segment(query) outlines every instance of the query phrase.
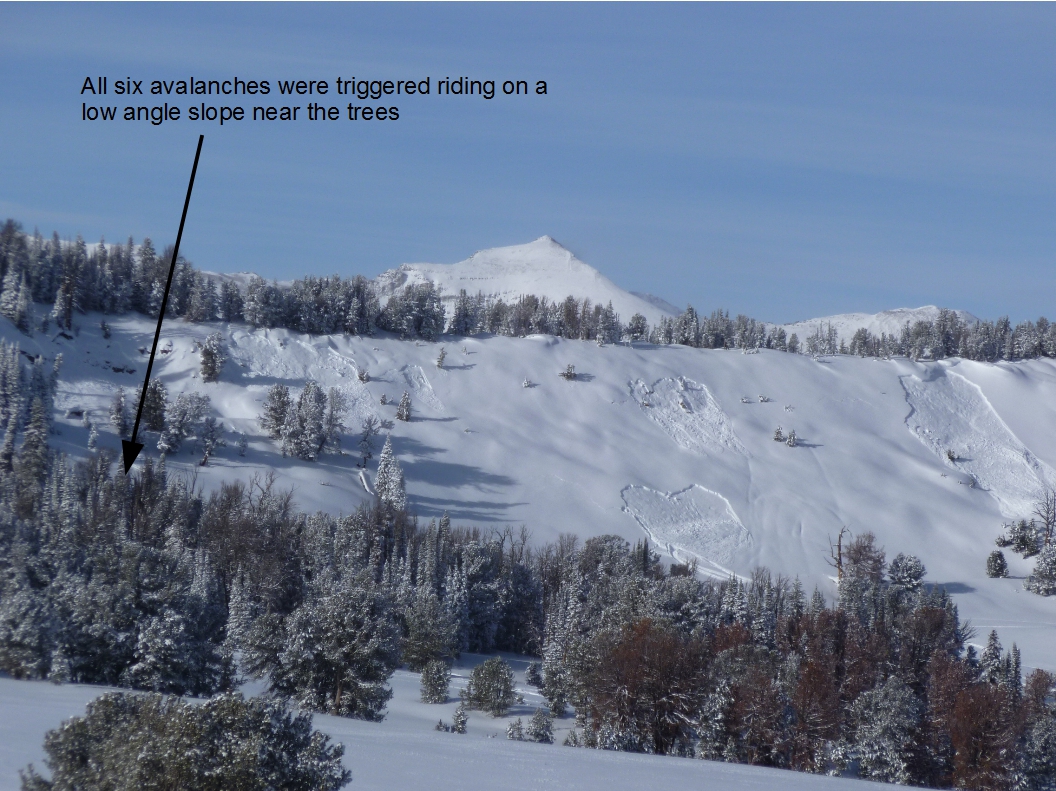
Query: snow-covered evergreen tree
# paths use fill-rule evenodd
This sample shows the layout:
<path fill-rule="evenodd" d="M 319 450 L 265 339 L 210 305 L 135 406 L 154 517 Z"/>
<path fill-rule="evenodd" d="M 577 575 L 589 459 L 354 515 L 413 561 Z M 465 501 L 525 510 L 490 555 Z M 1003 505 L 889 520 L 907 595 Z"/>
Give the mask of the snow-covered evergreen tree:
<path fill-rule="evenodd" d="M 911 766 L 915 733 L 919 726 L 921 706 L 911 689 L 896 675 L 874 689 L 862 693 L 852 707 L 851 716 L 855 728 L 852 749 L 858 760 L 860 777 L 884 782 L 906 784 L 911 783 L 913 778 Z"/>
<path fill-rule="evenodd" d="M 524 741 L 524 726 L 521 718 L 516 719 L 507 724 L 506 733 L 507 740 Z"/>
<path fill-rule="evenodd" d="M 327 431 L 325 423 L 327 415 L 327 396 L 315 381 L 308 380 L 296 403 L 291 405 L 287 412 L 281 435 L 283 454 L 306 460 L 314 460 L 327 442 Z M 338 418 L 337 426 L 341 425 Z"/>
<path fill-rule="evenodd" d="M 223 365 L 226 361 L 226 355 L 223 348 L 221 333 L 214 333 L 208 336 L 201 349 L 201 374 L 203 382 L 218 382 Z"/>
<path fill-rule="evenodd" d="M 553 743 L 553 721 L 551 716 L 547 710 L 541 708 L 537 708 L 524 731 L 524 734 L 527 740 L 548 744 Z"/>
<path fill-rule="evenodd" d="M 1005 674 L 1005 669 L 1002 663 L 1002 647 L 996 630 L 992 630 L 989 635 L 987 644 L 980 656 L 979 662 L 983 677 L 994 683 L 1000 682 Z"/>
<path fill-rule="evenodd" d="M 411 417 L 411 400 L 408 392 L 404 391 L 396 412 L 396 419 L 403 421 L 410 421 Z"/>
<path fill-rule="evenodd" d="M 166 426 L 159 439 L 157 448 L 163 453 L 173 453 L 179 450 L 184 440 L 192 436 L 197 436 L 210 405 L 210 397 L 197 393 L 180 393 L 167 411 Z"/>
<path fill-rule="evenodd" d="M 464 704 L 460 702 L 453 716 L 452 732 L 465 735 L 467 731 L 468 717 Z"/>
<path fill-rule="evenodd" d="M 221 320 L 229 322 L 239 321 L 243 320 L 243 300 L 239 289 L 233 282 L 224 280 L 221 284 L 218 303 L 218 315 Z"/>
<path fill-rule="evenodd" d="M 24 273 L 17 273 L 14 267 L 10 267 L 4 278 L 2 290 L 0 294 L 0 314 L 9 319 L 20 331 L 28 333 L 30 329 L 30 317 L 31 291 Z"/>
<path fill-rule="evenodd" d="M 223 437 L 224 427 L 215 417 L 210 415 L 203 418 L 198 438 L 204 455 L 199 462 L 200 466 L 207 466 L 216 448 L 226 446 L 226 442 Z"/>
<path fill-rule="evenodd" d="M 89 703 L 85 714 L 46 734 L 43 746 L 52 777 L 46 781 L 30 766 L 23 773 L 23 788 L 32 791 L 66 788 L 82 791 L 110 791 L 141 788 L 222 789 L 311 789 L 315 791 L 336 791 L 351 782 L 351 773 L 342 766 L 343 745 L 331 745 L 328 736 L 312 730 L 310 714 L 292 714 L 283 702 L 261 698 L 244 698 L 238 693 L 217 696 L 200 704 L 158 695 L 108 693 Z"/>
<path fill-rule="evenodd" d="M 123 439 L 127 439 L 131 428 L 126 401 L 125 390 L 121 387 L 119 387 L 112 398 L 110 406 L 110 421 L 119 437 Z"/>
<path fill-rule="evenodd" d="M 206 322 L 213 321 L 217 318 L 218 306 L 218 298 L 214 281 L 210 278 L 198 276 L 191 290 L 189 301 L 185 315 L 186 319 L 195 322 Z"/>
<path fill-rule="evenodd" d="M 360 572 L 317 587 L 281 624 L 265 623 L 253 632 L 259 639 L 248 641 L 245 654 L 251 672 L 268 674 L 273 692 L 289 696 L 304 708 L 336 715 L 380 721 L 392 692 L 386 684 L 399 662 L 399 628 L 393 616 L 391 599 L 371 578 L 370 573 Z"/>
<path fill-rule="evenodd" d="M 542 665 L 539 661 L 533 661 L 528 663 L 525 672 L 525 679 L 528 684 L 537 688 L 542 688 L 543 684 Z"/>
<path fill-rule="evenodd" d="M 492 657 L 474 668 L 462 694 L 463 703 L 468 707 L 483 710 L 495 717 L 504 716 L 516 699 L 513 683 L 513 671 L 509 663 L 499 657 Z"/>
<path fill-rule="evenodd" d="M 168 400 L 167 390 L 162 382 L 155 378 L 148 385 L 144 401 L 142 418 L 144 426 L 149 430 L 159 432 L 164 430 Z"/>
<path fill-rule="evenodd" d="M 649 328 L 647 319 L 640 313 L 635 313 L 631 318 L 626 329 L 627 336 L 630 341 L 636 341 L 647 340 L 649 333 Z"/>
<path fill-rule="evenodd" d="M 392 450 L 391 437 L 387 437 L 380 456 L 378 470 L 375 480 L 375 491 L 380 500 L 394 509 L 400 511 L 406 509 L 406 496 L 403 472 Z"/>
<path fill-rule="evenodd" d="M 1008 565 L 1004 555 L 1000 550 L 995 550 L 990 553 L 987 559 L 986 569 L 988 577 L 995 578 L 1002 578 L 1008 576 Z"/>
<path fill-rule="evenodd" d="M 281 384 L 275 384 L 268 389 L 262 412 L 258 419 L 260 426 L 271 438 L 276 439 L 281 437 L 292 403 L 288 387 Z"/>
<path fill-rule="evenodd" d="M 425 703 L 446 703 L 449 695 L 450 679 L 450 672 L 447 664 L 441 660 L 432 660 L 423 667 L 421 673 L 421 701 Z"/>
<path fill-rule="evenodd" d="M 921 591 L 926 570 L 921 560 L 915 556 L 899 553 L 891 562 L 888 569 L 888 575 L 892 589 L 900 594 L 915 594 Z"/>
<path fill-rule="evenodd" d="M 448 659 L 457 655 L 457 627 L 450 615 L 443 607 L 437 595 L 431 591 L 424 591 L 415 597 L 413 604 L 406 610 L 407 636 L 404 641 L 403 650 L 403 658 L 409 669 L 418 670 L 426 666 L 429 662 L 439 659 Z"/>
<path fill-rule="evenodd" d="M 1033 572 L 1025 582 L 1024 587 L 1028 590 L 1039 595 L 1046 596 L 1056 595 L 1056 540 L 1049 542 L 1039 553 Z"/>
<path fill-rule="evenodd" d="M 326 404 L 323 419 L 321 443 L 316 453 L 322 453 L 325 449 L 334 452 L 339 452 L 341 435 L 345 428 L 344 423 L 344 418 L 348 410 L 348 401 L 344 393 L 336 387 L 330 387 L 326 395 Z"/>

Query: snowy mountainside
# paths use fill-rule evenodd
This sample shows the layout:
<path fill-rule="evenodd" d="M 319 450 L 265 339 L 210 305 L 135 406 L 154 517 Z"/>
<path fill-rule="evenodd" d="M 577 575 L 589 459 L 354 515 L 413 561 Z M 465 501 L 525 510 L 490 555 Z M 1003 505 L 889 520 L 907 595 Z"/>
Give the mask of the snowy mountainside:
<path fill-rule="evenodd" d="M 380 442 L 365 472 L 356 467 L 358 427 L 367 415 L 389 422 L 394 449 L 406 475 L 409 505 L 425 522 L 448 511 L 456 524 L 496 527 L 526 524 L 539 542 L 569 531 L 585 537 L 613 532 L 633 542 L 647 536 L 670 558 L 697 559 L 704 573 L 748 575 L 760 564 L 833 594 L 828 542 L 844 525 L 856 532 L 872 530 L 891 558 L 898 552 L 918 555 L 928 568 L 927 582 L 945 585 L 981 636 L 998 627 L 1004 644 L 1019 643 L 1026 665 L 1056 669 L 1056 597 L 1044 599 L 1022 590 L 1023 577 L 1034 564 L 1008 552 L 1010 579 L 987 579 L 984 563 L 1004 522 L 1029 515 L 1031 502 L 1056 481 L 1056 362 L 1047 359 L 991 364 L 950 359 L 933 363 L 840 356 L 818 358 L 769 350 L 753 353 L 643 344 L 603 346 L 548 336 L 445 338 L 439 343 L 419 343 L 387 337 L 306 336 L 286 330 L 167 320 L 154 372 L 173 395 L 190 390 L 205 393 L 227 429 L 227 443 L 205 468 L 190 447 L 168 458 L 169 469 L 182 470 L 208 490 L 225 480 L 273 472 L 304 509 L 347 513 L 370 498 Z M 83 409 L 99 428 L 101 447 L 120 447 L 106 414 L 116 387 L 139 393 L 155 322 L 138 314 L 107 318 L 113 337 L 104 340 L 97 315 L 78 316 L 75 337 L 24 335 L 0 320 L 0 335 L 32 355 L 65 355 L 55 407 L 55 448 L 84 457 L 89 433 L 76 413 Z M 285 457 L 256 423 L 268 387 L 281 382 L 297 393 L 307 379 L 342 390 L 350 405 L 343 455 L 324 455 L 315 463 Z M 202 383 L 195 342 L 220 331 L 229 357 L 218 383 Z M 412 396 L 413 420 L 395 421 L 395 404 L 405 390 Z M 778 426 L 799 436 L 797 448 L 772 440 Z M 157 456 L 157 436 L 147 433 L 145 455 Z M 245 457 L 234 446 L 239 430 L 249 437 Z M 570 382 L 556 375 L 571 363 L 578 375 Z M 448 351 L 443 370 L 434 365 L 441 346 Z"/>
<path fill-rule="evenodd" d="M 351 789 L 384 791 L 427 787 L 439 791 L 587 791 L 599 789 L 691 788 L 703 791 L 752 791 L 779 788 L 795 791 L 861 791 L 880 787 L 864 781 L 697 759 L 565 747 L 560 744 L 574 720 L 570 717 L 556 720 L 554 745 L 506 740 L 506 724 L 519 717 L 525 722 L 544 701 L 538 690 L 524 683 L 525 658 L 505 654 L 515 669 L 516 690 L 526 698 L 504 717 L 494 718 L 477 711 L 471 712 L 465 736 L 434 731 L 438 718 L 450 722 L 458 701 L 458 689 L 464 686 L 472 667 L 487 657 L 465 653 L 454 665 L 450 698 L 446 704 L 424 704 L 419 701 L 419 673 L 398 669 L 390 681 L 394 693 L 382 723 L 315 714 L 312 725 L 346 747 L 342 762 L 352 773 Z M 86 703 L 111 689 L 100 686 L 0 679 L 0 735 L 0 791 L 16 791 L 20 787 L 18 771 L 31 762 L 42 771 L 44 734 L 72 716 L 83 715 Z M 246 695 L 260 693 L 261 682 L 252 682 L 243 689 Z"/>
<path fill-rule="evenodd" d="M 587 297 L 595 304 L 605 305 L 610 301 L 624 323 L 636 313 L 641 313 L 654 325 L 663 316 L 675 315 L 677 311 L 665 301 L 650 295 L 638 295 L 621 289 L 597 270 L 580 260 L 548 235 L 528 243 L 479 251 L 466 260 L 453 264 L 405 264 L 381 274 L 375 281 L 383 300 L 402 287 L 429 281 L 442 288 L 445 300 L 451 302 L 463 288 L 471 297 L 479 292 L 500 297 L 508 303 L 523 295 L 532 294 L 554 301 L 560 301 L 571 295 L 581 299 Z"/>
<path fill-rule="evenodd" d="M 875 314 L 851 313 L 816 318 L 780 325 L 788 335 L 796 332 L 801 342 L 819 327 L 824 332 L 830 324 L 836 331 L 840 340 L 849 343 L 855 332 L 861 328 L 867 329 L 872 335 L 879 336 L 883 333 L 897 337 L 907 322 L 912 325 L 918 321 L 934 322 L 941 309 L 933 305 L 916 308 L 901 308 L 884 311 Z M 967 311 L 954 310 L 959 319 L 967 325 L 978 325 L 979 319 Z"/>

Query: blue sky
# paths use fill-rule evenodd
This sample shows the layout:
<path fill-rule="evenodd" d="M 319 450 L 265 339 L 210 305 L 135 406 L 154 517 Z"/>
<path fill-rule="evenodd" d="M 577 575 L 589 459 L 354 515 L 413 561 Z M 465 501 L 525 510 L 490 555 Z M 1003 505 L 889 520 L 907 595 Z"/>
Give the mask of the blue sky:
<path fill-rule="evenodd" d="M 87 4 L 0 4 L 0 214 L 69 237 L 173 241 L 197 134 L 207 135 L 182 251 L 202 268 L 288 278 L 308 273 L 373 274 L 407 261 L 455 262 L 485 247 L 525 242 L 548 233 L 622 286 L 709 311 L 720 306 L 770 321 L 934 303 L 1018 319 L 1055 314 L 1056 267 L 1056 6 L 1020 5 L 362 4 Z M 401 98 L 398 122 L 256 123 L 91 124 L 80 121 L 80 86 L 86 75 L 143 78 L 432 78 L 433 95 Z M 436 80 L 458 77 L 548 81 L 546 98 L 438 97 Z"/>

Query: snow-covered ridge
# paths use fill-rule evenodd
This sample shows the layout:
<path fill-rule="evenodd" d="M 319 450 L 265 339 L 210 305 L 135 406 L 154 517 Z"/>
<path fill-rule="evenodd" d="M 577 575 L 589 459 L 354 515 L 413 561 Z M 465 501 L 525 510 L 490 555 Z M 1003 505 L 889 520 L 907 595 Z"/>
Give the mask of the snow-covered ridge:
<path fill-rule="evenodd" d="M 446 300 L 453 300 L 462 288 L 471 296 L 480 292 L 510 301 L 528 293 L 554 301 L 560 301 L 570 295 L 604 305 L 610 301 L 624 323 L 636 313 L 641 313 L 654 325 L 664 316 L 675 315 L 677 311 L 668 303 L 650 295 L 637 295 L 622 289 L 549 236 L 543 236 L 529 243 L 480 251 L 465 260 L 454 264 L 405 264 L 381 274 L 375 281 L 383 300 L 405 286 L 429 281 L 442 288 Z"/>
<path fill-rule="evenodd" d="M 849 342 L 858 329 L 865 328 L 873 335 L 879 336 L 883 333 L 897 337 L 907 322 L 911 325 L 919 321 L 935 322 L 941 308 L 934 306 L 924 306 L 917 308 L 898 308 L 873 314 L 861 313 L 849 313 L 811 319 L 780 325 L 788 335 L 796 332 L 801 342 L 819 327 L 825 332 L 830 325 L 835 329 L 840 340 Z M 963 323 L 970 325 L 979 324 L 979 319 L 967 311 L 955 310 L 954 312 Z"/>

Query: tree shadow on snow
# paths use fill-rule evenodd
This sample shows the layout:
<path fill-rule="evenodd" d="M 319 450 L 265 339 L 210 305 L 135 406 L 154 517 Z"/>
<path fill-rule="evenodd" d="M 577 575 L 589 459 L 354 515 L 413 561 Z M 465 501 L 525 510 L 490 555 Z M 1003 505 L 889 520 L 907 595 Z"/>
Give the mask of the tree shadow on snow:
<path fill-rule="evenodd" d="M 481 522 L 509 523 L 509 518 L 504 514 L 509 508 L 528 504 L 523 502 L 505 502 L 481 500 L 461 500 L 425 497 L 411 494 L 408 498 L 411 510 L 419 516 L 429 518 L 441 517 L 446 512 L 454 521 L 463 520 Z"/>
<path fill-rule="evenodd" d="M 948 582 L 946 583 L 925 583 L 925 587 L 930 590 L 937 589 L 944 589 L 949 594 L 963 594 L 975 592 L 976 588 L 961 582 Z"/>
<path fill-rule="evenodd" d="M 443 487 L 460 487 L 469 486 L 480 489 L 511 485 L 516 482 L 508 476 L 486 472 L 480 468 L 463 464 L 425 459 L 426 460 L 401 461 L 405 476 L 408 480 L 417 480 Z"/>

